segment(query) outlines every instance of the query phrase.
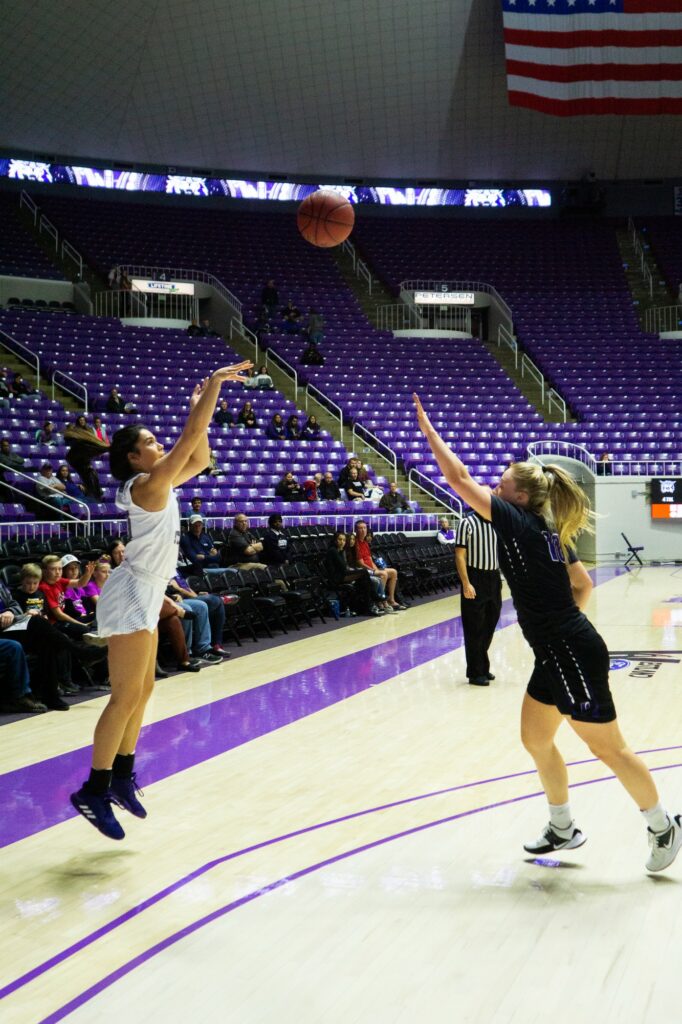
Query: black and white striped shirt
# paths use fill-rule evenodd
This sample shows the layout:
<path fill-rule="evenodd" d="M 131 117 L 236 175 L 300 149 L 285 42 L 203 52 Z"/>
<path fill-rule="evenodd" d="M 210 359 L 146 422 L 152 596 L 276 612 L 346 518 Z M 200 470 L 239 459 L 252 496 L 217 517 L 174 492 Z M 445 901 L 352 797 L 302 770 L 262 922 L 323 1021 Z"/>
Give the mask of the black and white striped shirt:
<path fill-rule="evenodd" d="M 455 541 L 455 546 L 467 548 L 467 565 L 476 569 L 493 571 L 499 569 L 497 538 L 491 523 L 474 512 L 459 520 L 457 527 Z"/>

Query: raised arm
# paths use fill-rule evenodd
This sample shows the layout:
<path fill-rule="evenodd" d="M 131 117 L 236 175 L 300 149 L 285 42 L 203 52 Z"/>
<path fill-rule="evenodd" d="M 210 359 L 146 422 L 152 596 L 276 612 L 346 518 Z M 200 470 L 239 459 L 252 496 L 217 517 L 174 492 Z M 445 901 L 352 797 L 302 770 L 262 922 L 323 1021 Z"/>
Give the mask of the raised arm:
<path fill-rule="evenodd" d="M 443 440 L 430 422 L 418 396 L 414 393 L 413 398 L 417 414 L 418 423 L 445 478 L 451 489 L 485 519 L 491 520 L 491 491 L 473 480 L 467 468 Z"/>

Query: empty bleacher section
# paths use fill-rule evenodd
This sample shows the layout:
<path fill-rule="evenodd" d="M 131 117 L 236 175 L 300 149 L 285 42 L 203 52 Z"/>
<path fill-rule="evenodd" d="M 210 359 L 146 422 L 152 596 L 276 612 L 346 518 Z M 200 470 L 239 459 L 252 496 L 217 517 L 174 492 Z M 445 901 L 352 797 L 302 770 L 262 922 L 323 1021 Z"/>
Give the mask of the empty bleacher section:
<path fill-rule="evenodd" d="M 0 275 L 41 279 L 64 280 L 63 274 L 57 269 L 27 231 L 18 218 L 19 202 L 17 193 L 0 193 Z"/>

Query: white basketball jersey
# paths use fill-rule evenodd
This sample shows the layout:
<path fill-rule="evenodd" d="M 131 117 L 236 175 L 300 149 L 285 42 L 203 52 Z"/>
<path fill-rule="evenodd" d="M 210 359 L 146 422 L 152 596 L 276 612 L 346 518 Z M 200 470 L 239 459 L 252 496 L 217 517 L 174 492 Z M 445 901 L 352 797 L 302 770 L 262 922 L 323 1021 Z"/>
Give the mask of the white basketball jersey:
<path fill-rule="evenodd" d="M 180 531 L 180 517 L 178 503 L 175 493 L 171 488 L 166 507 L 159 511 L 147 511 L 135 504 L 131 496 L 131 488 L 135 480 L 143 474 L 138 474 L 125 482 L 117 491 L 116 505 L 129 516 L 129 540 L 125 549 L 125 565 L 136 574 L 153 577 L 166 584 L 176 574 Z"/>

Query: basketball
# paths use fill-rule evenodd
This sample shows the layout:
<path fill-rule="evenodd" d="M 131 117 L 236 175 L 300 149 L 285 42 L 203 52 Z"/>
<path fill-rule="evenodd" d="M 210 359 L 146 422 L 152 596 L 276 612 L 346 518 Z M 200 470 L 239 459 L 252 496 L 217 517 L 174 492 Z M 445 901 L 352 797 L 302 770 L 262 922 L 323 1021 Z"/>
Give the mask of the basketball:
<path fill-rule="evenodd" d="M 297 211 L 297 226 L 302 236 L 313 245 L 320 247 L 332 247 L 340 244 L 348 238 L 354 225 L 354 211 L 350 202 L 340 194 L 331 191 L 319 190 L 302 201 Z"/>

